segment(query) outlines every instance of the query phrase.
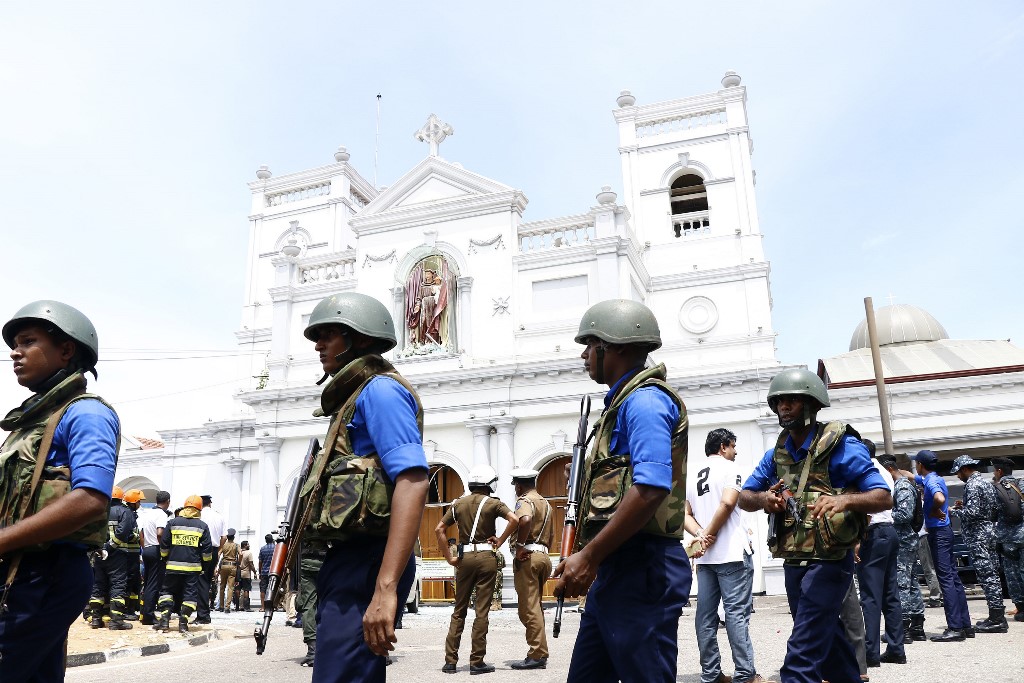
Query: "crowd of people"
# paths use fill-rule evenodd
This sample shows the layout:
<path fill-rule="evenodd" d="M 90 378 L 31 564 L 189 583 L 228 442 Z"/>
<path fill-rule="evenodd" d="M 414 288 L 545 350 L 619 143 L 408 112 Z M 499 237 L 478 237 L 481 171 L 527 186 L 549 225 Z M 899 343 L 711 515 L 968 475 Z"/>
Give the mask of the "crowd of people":
<path fill-rule="evenodd" d="M 516 669 L 544 669 L 549 658 L 540 598 L 549 575 L 560 598 L 587 597 L 566 678 L 571 683 L 676 681 L 679 618 L 691 592 L 691 555 L 701 584 L 695 626 L 704 683 L 760 682 L 748 628 L 752 611 L 753 550 L 741 512 L 769 514 L 769 551 L 782 561 L 793 626 L 780 672 L 783 683 L 855 683 L 874 665 L 906 663 L 906 645 L 925 638 L 923 597 L 912 569 L 916 557 L 931 560 L 937 576 L 929 600 L 944 607 L 946 624 L 930 640 L 945 643 L 1010 629 L 995 567 L 1001 561 L 1018 621 L 1024 620 L 1024 522 L 1021 517 L 1021 484 L 1010 460 L 993 459 L 994 481 L 981 476 L 982 463 L 965 455 L 951 469 L 966 484 L 963 501 L 952 502 L 935 453 L 923 450 L 913 457 L 915 471 L 904 470 L 845 422 L 817 420 L 830 398 L 820 377 L 804 369 L 788 369 L 773 377 L 766 400 L 782 431 L 745 480 L 735 466 L 736 436 L 723 428 L 707 434 L 704 459 L 687 464 L 689 417 L 662 364 L 651 364 L 648 356 L 662 345 L 658 321 L 645 304 L 609 299 L 587 309 L 576 336 L 587 376 L 606 390 L 604 408 L 582 450 L 573 542 L 551 570 L 551 507 L 536 491 L 536 470 L 513 470 L 517 499 L 513 510 L 492 496 L 497 475 L 489 468 L 473 468 L 468 493 L 449 509 L 435 530 L 448 562 L 456 568 L 456 598 L 441 671 L 457 673 L 461 635 L 474 588 L 476 596 L 469 674 L 494 672 L 485 659 L 487 618 L 497 574 L 496 548 L 509 539 L 514 547 L 514 575 L 528 648 Z M 166 631 L 176 611 L 179 631 L 210 620 L 210 609 L 247 609 L 252 578 L 258 577 L 264 604 L 274 539 L 268 534 L 256 567 L 246 541 L 239 546 L 208 496 L 189 495 L 172 514 L 168 492 L 156 493 L 155 507 L 142 510 L 143 492 L 114 488 L 120 426 L 113 408 L 85 388 L 99 357 L 96 329 L 82 312 L 55 300 L 23 306 L 3 327 L 17 381 L 33 394 L 0 423 L 10 433 L 0 453 L 0 611 L 0 681 L 63 681 L 63 649 L 70 625 L 84 609 L 93 628 L 128 629 L 134 620 Z M 371 296 L 346 291 L 317 303 L 304 330 L 324 369 L 321 410 L 330 420 L 324 444 L 299 492 L 314 521 L 304 531 L 296 584 L 296 622 L 302 622 L 313 682 L 382 681 L 415 573 L 414 550 L 427 497 L 428 467 L 423 447 L 423 407 L 415 390 L 382 355 L 396 345 L 394 322 L 387 308 Z M 972 625 L 952 554 L 951 516 L 958 517 L 988 604 L 988 617 Z M 725 623 L 734 665 L 733 676 L 724 673 L 716 636 L 719 620 Z M 457 526 L 457 544 L 444 542 L 452 525 Z M 498 537 L 495 522 L 503 517 L 508 524 Z"/>

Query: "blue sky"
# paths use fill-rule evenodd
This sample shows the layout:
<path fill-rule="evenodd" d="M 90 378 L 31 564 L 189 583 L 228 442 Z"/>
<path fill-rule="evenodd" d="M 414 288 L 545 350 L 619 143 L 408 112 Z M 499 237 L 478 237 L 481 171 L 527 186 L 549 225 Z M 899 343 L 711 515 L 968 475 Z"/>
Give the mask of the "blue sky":
<path fill-rule="evenodd" d="M 232 351 L 240 318 L 250 195 L 245 186 L 261 163 L 280 174 L 332 162 L 333 149 L 345 143 L 361 173 L 372 179 L 375 94 L 383 93 L 379 184 L 389 184 L 422 159 L 427 149 L 411 137 L 432 111 L 456 127 L 442 154 L 467 168 L 526 191 L 528 221 L 585 210 L 603 183 L 622 191 L 612 110 L 617 92 L 630 88 L 642 103 L 712 91 L 727 68 L 740 72 L 747 87 L 760 217 L 771 268 L 779 360 L 805 364 L 845 351 L 866 297 L 918 305 L 933 313 L 954 337 L 1024 340 L 1018 282 L 1024 223 L 1017 205 L 1024 192 L 1021 71 L 1024 64 L 1024 10 L 1018 2 L 522 3 L 495 8 L 492 3 L 59 3 L 6 5 L 0 31 L 0 176 L 5 262 L 0 312 L 5 318 L 27 300 L 63 298 L 94 317 L 106 350 L 97 389 L 116 402 L 130 434 L 188 425 L 230 413 L 231 367 L 215 350 Z M 0 400 L 16 403 L 24 393 L 3 379 Z M 168 355 L 146 349 L 179 350 L 189 361 L 136 360 Z"/>

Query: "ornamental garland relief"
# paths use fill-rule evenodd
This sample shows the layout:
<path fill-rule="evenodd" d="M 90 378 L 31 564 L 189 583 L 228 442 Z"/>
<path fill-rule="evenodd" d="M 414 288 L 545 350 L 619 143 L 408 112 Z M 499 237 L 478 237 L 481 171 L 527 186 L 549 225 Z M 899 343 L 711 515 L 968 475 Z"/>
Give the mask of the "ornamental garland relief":
<path fill-rule="evenodd" d="M 710 298 L 703 296 L 695 296 L 686 300 L 679 309 L 679 322 L 684 329 L 693 334 L 702 334 L 708 332 L 717 324 L 719 317 L 717 306 Z"/>

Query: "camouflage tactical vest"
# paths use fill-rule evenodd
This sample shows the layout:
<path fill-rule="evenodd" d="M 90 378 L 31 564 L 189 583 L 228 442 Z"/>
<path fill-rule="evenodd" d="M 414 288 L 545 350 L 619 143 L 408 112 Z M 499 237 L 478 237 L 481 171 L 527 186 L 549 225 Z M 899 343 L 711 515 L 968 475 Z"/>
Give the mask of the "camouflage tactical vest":
<path fill-rule="evenodd" d="M 630 394 L 643 387 L 655 387 L 665 392 L 678 407 L 680 413 L 671 437 L 672 489 L 640 533 L 682 539 L 685 516 L 685 478 L 688 448 L 688 419 L 684 403 L 666 381 L 667 373 L 663 363 L 655 367 L 641 371 L 621 388 L 595 425 L 596 441 L 583 467 L 582 477 L 584 484 L 580 500 L 580 527 L 576 543 L 577 551 L 593 539 L 615 513 L 632 484 L 632 466 L 630 453 L 611 453 L 611 440 L 620 408 Z"/>
<path fill-rule="evenodd" d="M 11 432 L 0 448 L 0 528 L 8 527 L 38 512 L 71 491 L 71 472 L 69 467 L 44 466 L 41 478 L 35 492 L 31 491 L 31 485 L 38 458 L 46 458 L 49 453 L 39 453 L 48 421 L 55 414 L 62 416 L 71 404 L 79 400 L 91 399 L 100 401 L 110 408 L 100 397 L 85 393 L 86 381 L 82 373 L 75 373 L 42 396 L 34 396 L 6 416 L 0 423 L 0 427 Z M 107 539 L 108 512 L 105 510 L 83 527 L 59 540 L 78 543 L 98 549 Z M 27 551 L 41 551 L 49 547 L 52 542 L 24 548 Z"/>
<path fill-rule="evenodd" d="M 837 492 L 831 485 L 829 470 L 830 456 L 846 434 L 860 437 L 853 428 L 841 422 L 817 423 L 816 434 L 805 460 L 796 462 L 785 446 L 789 432 L 783 431 L 779 436 L 773 456 L 778 476 L 796 496 L 805 465 L 808 471 L 803 493 L 797 498 L 802 521 L 798 524 L 786 516 L 784 533 L 769 548 L 775 558 L 794 559 L 837 560 L 843 558 L 858 541 L 867 524 L 867 516 L 863 513 L 848 511 L 826 516 L 816 521 L 808 507 L 821 496 L 847 493 L 846 489 Z"/>
<path fill-rule="evenodd" d="M 321 400 L 323 414 L 333 416 L 323 448 L 314 461 L 308 478 L 299 493 L 303 500 L 312 504 L 311 521 L 303 535 L 306 541 L 344 540 L 354 535 L 386 536 L 388 532 L 394 486 L 385 473 L 377 453 L 355 456 L 347 426 L 354 416 L 357 398 L 371 380 L 381 375 L 397 381 L 412 394 L 417 406 L 417 422 L 422 439 L 423 423 L 423 410 L 417 393 L 389 362 L 378 355 L 368 355 L 351 362 L 338 372 L 324 388 Z"/>

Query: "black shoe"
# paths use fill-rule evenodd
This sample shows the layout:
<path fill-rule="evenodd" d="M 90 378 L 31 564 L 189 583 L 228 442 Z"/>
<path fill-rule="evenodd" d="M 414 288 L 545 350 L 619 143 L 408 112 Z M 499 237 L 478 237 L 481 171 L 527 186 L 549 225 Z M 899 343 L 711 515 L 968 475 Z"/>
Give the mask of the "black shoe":
<path fill-rule="evenodd" d="M 873 668 L 882 666 L 880 660 L 867 660 L 866 665 L 869 668 Z"/>
<path fill-rule="evenodd" d="M 139 621 L 139 617 L 138 615 L 133 613 L 134 614 L 129 614 L 125 615 L 124 620 L 127 621 Z"/>
<path fill-rule="evenodd" d="M 445 663 L 441 670 L 444 673 L 449 674 L 453 674 L 457 673 L 457 667 L 455 663 Z"/>
<path fill-rule="evenodd" d="M 931 597 L 926 600 L 926 606 L 932 608 L 943 607 L 943 600 L 940 598 L 931 598 Z"/>
<path fill-rule="evenodd" d="M 139 621 L 140 625 L 151 626 L 155 625 L 156 621 L 155 618 L 148 616 L 142 616 Z"/>
<path fill-rule="evenodd" d="M 395 662 L 394 658 L 391 657 L 386 655 L 385 666 L 389 666 L 393 664 Z"/>
<path fill-rule="evenodd" d="M 106 627 L 110 630 L 131 630 L 134 626 L 130 623 L 126 623 L 123 617 L 112 617 L 110 621 Z"/>
<path fill-rule="evenodd" d="M 105 627 L 101 616 L 95 616 L 91 618 L 89 626 L 93 629 L 99 629 Z"/>
<path fill-rule="evenodd" d="M 547 658 L 533 659 L 528 657 L 523 660 L 514 662 L 511 664 L 511 668 L 515 670 L 545 669 L 546 667 Z"/>
<path fill-rule="evenodd" d="M 962 630 L 966 638 L 975 638 L 976 631 L 973 626 L 969 625 L 962 629 Z"/>
<path fill-rule="evenodd" d="M 470 675 L 484 674 L 491 673 L 495 671 L 495 666 L 484 663 L 478 665 L 470 665 Z"/>
<path fill-rule="evenodd" d="M 153 628 L 157 631 L 166 633 L 169 629 L 169 618 L 161 617 Z"/>
<path fill-rule="evenodd" d="M 189 631 L 188 622 L 184 619 L 180 617 L 178 625 L 178 633 L 188 633 Z"/>
<path fill-rule="evenodd" d="M 307 653 L 304 658 L 300 662 L 300 666 L 305 667 L 313 667 L 314 665 L 316 649 L 316 641 L 307 642 Z"/>
<path fill-rule="evenodd" d="M 198 625 L 209 624 L 213 623 L 210 617 L 198 617 L 192 622 Z"/>
<path fill-rule="evenodd" d="M 911 624 L 909 633 L 914 641 L 927 641 L 927 636 L 924 630 L 924 624 L 925 618 L 923 614 L 918 615 L 911 615 L 910 620 L 910 624 Z"/>
<path fill-rule="evenodd" d="M 901 655 L 887 650 L 887 651 L 882 654 L 879 661 L 882 663 L 895 664 L 907 664 L 907 659 L 905 655 Z"/>
<path fill-rule="evenodd" d="M 1004 633 L 1008 632 L 1008 624 L 1005 618 L 1005 607 L 1001 606 L 997 608 L 989 608 L 989 615 L 987 619 L 977 622 L 975 626 L 977 632 L 984 633 Z"/>
<path fill-rule="evenodd" d="M 965 640 L 966 636 L 963 630 L 946 628 L 942 634 L 931 636 L 930 639 L 933 642 L 956 642 Z"/>

